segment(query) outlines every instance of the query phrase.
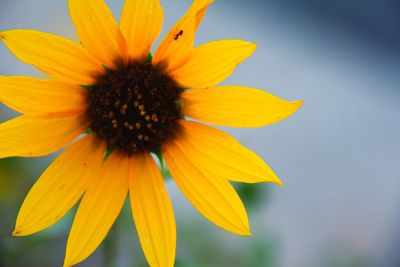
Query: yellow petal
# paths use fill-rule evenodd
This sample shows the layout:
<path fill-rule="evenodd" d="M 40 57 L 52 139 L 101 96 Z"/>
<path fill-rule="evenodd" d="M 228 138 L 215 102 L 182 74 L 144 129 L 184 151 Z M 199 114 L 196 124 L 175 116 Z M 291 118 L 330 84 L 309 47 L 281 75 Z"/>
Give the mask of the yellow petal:
<path fill-rule="evenodd" d="M 16 111 L 31 116 L 37 116 L 45 118 L 69 116 L 83 113 L 86 107 L 86 95 L 87 91 L 77 85 L 51 80 L 42 80 L 26 77 L 0 76 L 0 101 Z"/>
<path fill-rule="evenodd" d="M 153 60 L 153 64 L 161 64 L 169 72 L 174 70 L 186 62 L 193 50 L 195 33 L 208 7 L 214 0 L 195 0 L 185 16 L 179 20 L 169 32 L 163 40 L 154 55 Z"/>
<path fill-rule="evenodd" d="M 209 5 L 213 3 L 215 1 L 213 0 L 194 0 L 191 8 L 195 14 L 195 30 L 197 30 L 201 23 L 205 15 Z"/>
<path fill-rule="evenodd" d="M 261 90 L 238 86 L 223 86 L 206 89 L 196 89 L 187 91 L 181 95 L 183 102 L 183 113 L 188 116 L 205 122 L 224 126 L 239 127 L 259 127 L 278 122 L 292 115 L 302 105 L 303 101 L 298 101 L 290 102 L 277 97 Z"/>
<path fill-rule="evenodd" d="M 120 27 L 123 34 L 126 40 L 128 48 L 128 54 L 130 59 L 144 61 L 150 52 L 151 47 L 153 43 L 159 35 L 161 31 L 163 22 L 163 10 L 158 0 L 126 0 L 122 11 Z"/>
<path fill-rule="evenodd" d="M 0 32 L 0 38 L 16 57 L 28 64 L 32 64 L 44 72 L 58 80 L 75 84 L 86 85 L 92 84 L 96 79 L 96 75 L 102 71 L 102 67 L 80 46 L 68 40 L 52 34 L 29 30 L 9 30 L 11 31 Z"/>
<path fill-rule="evenodd" d="M 93 135 L 89 135 L 74 143 L 58 156 L 42 175 L 32 188 L 24 201 L 18 215 L 14 235 L 19 236 L 29 235 L 40 231 L 54 224 L 66 214 L 76 203 L 81 197 L 92 181 L 102 162 L 105 150 L 105 146 L 98 142 Z"/>
<path fill-rule="evenodd" d="M 127 54 L 126 43 L 117 23 L 114 18 L 110 10 L 107 6 L 104 0 L 69 0 L 69 9 L 71 18 L 76 27 L 77 33 L 84 47 L 100 62 L 104 65 L 110 68 L 114 68 L 121 60 L 125 62 L 127 58 Z"/>
<path fill-rule="evenodd" d="M 183 88 L 205 88 L 213 86 L 223 81 L 228 77 L 229 77 L 239 63 L 248 58 L 254 52 L 256 48 L 255 44 L 239 40 L 224 40 L 207 43 L 196 48 L 185 64 L 170 73 Z"/>
<path fill-rule="evenodd" d="M 174 266 L 176 243 L 176 228 L 174 215 L 171 203 L 164 185 L 163 179 L 154 161 L 150 155 L 144 153 L 144 155 L 132 158 L 132 162 L 130 176 L 130 197 L 132 213 L 138 233 L 142 248 L 150 266 L 160 266 L 170 267 Z"/>
<path fill-rule="evenodd" d="M 84 260 L 98 247 L 105 237 L 119 214 L 121 210 L 128 193 L 128 159 L 114 152 L 103 164 L 81 201 L 71 229 L 67 244 L 66 255 L 64 266 L 72 266 Z"/>
<path fill-rule="evenodd" d="M 265 162 L 253 152 L 242 145 L 232 137 L 224 132 L 215 128 L 204 125 L 199 123 L 187 121 L 180 121 L 181 129 L 179 142 L 185 149 L 185 151 L 189 158 L 201 168 L 206 170 L 214 176 L 218 176 L 224 179 L 240 182 L 252 183 L 265 182 L 271 182 L 282 185 L 279 179 Z"/>
<path fill-rule="evenodd" d="M 73 116 L 62 118 L 50 119 L 34 118 L 23 115 L 5 122 L 0 125 L 0 158 L 16 156 L 21 157 L 34 157 L 48 155 L 62 148 L 71 142 L 87 129 L 87 125 L 80 116 Z"/>
<path fill-rule="evenodd" d="M 242 202 L 236 192 L 228 181 L 215 176 L 204 169 L 186 152 L 186 148 L 180 140 L 176 139 L 167 144 L 163 149 L 163 155 L 167 165 L 175 181 L 182 192 L 203 216 L 221 228 L 239 235 L 250 235 L 249 229 L 248 218 Z"/>

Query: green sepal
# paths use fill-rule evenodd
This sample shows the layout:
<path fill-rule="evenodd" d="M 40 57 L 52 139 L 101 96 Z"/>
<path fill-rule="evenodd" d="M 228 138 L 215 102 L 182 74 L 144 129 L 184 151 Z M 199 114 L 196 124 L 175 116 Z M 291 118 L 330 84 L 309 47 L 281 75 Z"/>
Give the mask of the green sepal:
<path fill-rule="evenodd" d="M 160 149 L 158 149 L 152 152 L 152 153 L 157 156 L 158 159 L 160 164 L 160 171 L 164 179 L 168 179 L 172 176 L 171 175 L 168 169 L 165 164 L 165 162 L 164 160 Z"/>
<path fill-rule="evenodd" d="M 107 76 L 109 73 L 110 75 L 111 69 L 106 66 L 102 64 L 102 66 Z"/>
<path fill-rule="evenodd" d="M 153 59 L 152 53 L 149 53 L 147 56 L 147 57 L 144 63 L 151 63 L 152 61 L 152 57 Z"/>
<path fill-rule="evenodd" d="M 79 86 L 86 90 L 92 90 L 93 88 L 93 86 L 89 85 L 81 85 Z"/>
<path fill-rule="evenodd" d="M 157 157 L 160 163 L 161 171 L 163 172 L 165 165 L 164 167 L 164 162 L 163 157 L 161 151 L 161 149 L 159 148 L 156 150 L 152 152 L 157 156 Z"/>
<path fill-rule="evenodd" d="M 181 94 L 185 92 L 185 91 L 189 89 L 187 88 L 178 88 L 179 94 Z"/>
<path fill-rule="evenodd" d="M 108 148 L 109 149 L 106 149 L 104 156 L 104 161 L 108 159 L 109 157 L 113 152 L 113 150 Z"/>

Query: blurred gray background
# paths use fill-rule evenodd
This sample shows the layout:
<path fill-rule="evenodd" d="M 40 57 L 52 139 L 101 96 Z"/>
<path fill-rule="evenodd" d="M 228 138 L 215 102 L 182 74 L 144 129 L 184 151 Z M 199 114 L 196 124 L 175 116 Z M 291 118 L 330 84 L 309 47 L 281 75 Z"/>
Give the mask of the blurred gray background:
<path fill-rule="evenodd" d="M 235 72 L 224 84 L 246 85 L 266 90 L 289 100 L 305 99 L 304 105 L 294 116 L 278 124 L 258 129 L 225 129 L 265 159 L 285 183 L 285 187 L 279 188 L 273 185 L 255 185 L 238 187 L 248 208 L 253 236 L 244 238 L 234 236 L 215 227 L 197 214 L 170 180 L 167 185 L 175 207 L 178 227 L 178 253 L 176 266 L 347 267 L 400 267 L 400 209 L 398 204 L 400 199 L 400 121 L 400 2 L 396 0 L 291 0 L 216 0 L 215 4 L 211 6 L 197 35 L 197 44 L 217 39 L 238 38 L 259 43 L 255 55 L 239 66 Z M 10 237 L 16 215 L 25 194 L 53 157 L 38 159 L 12 159 L 0 161 L 0 267 L 62 266 L 65 243 L 73 213 L 53 228 L 32 237 L 18 238 Z M 0 30 L 16 28 L 30 28 L 54 33 L 77 40 L 74 29 L 68 15 L 66 0 L 0 0 Z M 108 242 L 81 266 L 105 266 L 110 257 L 116 266 L 146 266 L 129 214 L 129 209 L 125 209 L 114 230 L 118 243 Z M 33 68 L 19 62 L 0 43 L 0 75 L 43 75 Z M 186 10 L 190 4 L 189 0 L 160 0 L 166 12 L 163 35 Z M 118 19 L 123 0 L 108 0 Z M 0 118 L 4 120 L 15 115 L 2 106 Z"/>

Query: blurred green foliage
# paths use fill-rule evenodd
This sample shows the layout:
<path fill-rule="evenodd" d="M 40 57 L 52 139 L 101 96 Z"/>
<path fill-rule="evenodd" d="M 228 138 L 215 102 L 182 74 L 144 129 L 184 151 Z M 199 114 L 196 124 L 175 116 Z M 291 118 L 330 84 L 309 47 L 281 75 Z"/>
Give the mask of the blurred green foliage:
<path fill-rule="evenodd" d="M 1 214 L 0 235 L 0 267 L 45 267 L 62 266 L 66 241 L 76 208 L 69 212 L 66 217 L 52 227 L 40 233 L 26 237 L 12 237 L 11 235 L 19 207 L 30 187 L 48 164 L 50 158 L 38 159 L 12 159 L 0 160 L 0 210 Z M 199 215 L 192 209 L 190 215 L 176 208 L 178 237 L 176 267 L 278 267 L 283 253 L 280 243 L 279 233 L 271 233 L 260 231 L 255 236 L 247 237 L 237 237 L 214 226 Z M 134 226 L 128 200 L 119 218 L 101 246 L 90 258 L 79 266 L 86 267 L 143 267 L 148 266 L 140 246 Z M 250 216 L 268 207 L 268 203 L 271 197 L 270 184 L 255 184 L 233 183 L 248 210 Z M 323 256 L 320 267 L 371 267 L 365 259 L 359 255 L 332 249 Z M 171 179 L 170 174 L 164 165 L 162 172 L 168 183 Z"/>
<path fill-rule="evenodd" d="M 66 239 L 72 222 L 75 209 L 69 212 L 67 216 L 54 226 L 40 233 L 25 237 L 12 237 L 11 235 L 19 208 L 30 187 L 40 175 L 49 162 L 48 158 L 40 159 L 11 159 L 0 160 L 0 211 L 2 215 L 0 247 L 0 267 L 32 267 L 61 266 L 63 259 Z M 176 267 L 219 266 L 256 267 L 261 266 L 267 267 L 274 266 L 275 256 L 274 244 L 271 240 L 265 239 L 249 240 L 245 238 L 237 238 L 244 242 L 231 247 L 226 245 L 225 235 L 231 236 L 216 227 L 210 233 L 210 224 L 199 216 L 192 220 L 185 220 L 183 225 L 178 225 L 178 246 Z M 132 220 L 128 200 L 121 215 L 97 253 L 81 266 L 94 266 L 114 267 L 124 266 L 133 267 L 148 266 L 141 251 Z M 260 201 L 265 202 L 266 198 L 265 188 L 261 186 L 241 184 L 235 184 L 246 205 L 252 209 L 256 207 Z M 166 168 L 162 168 L 163 174 L 169 181 L 170 175 Z M 225 236 L 219 238 L 219 233 Z M 120 259 L 126 259 L 123 263 Z"/>

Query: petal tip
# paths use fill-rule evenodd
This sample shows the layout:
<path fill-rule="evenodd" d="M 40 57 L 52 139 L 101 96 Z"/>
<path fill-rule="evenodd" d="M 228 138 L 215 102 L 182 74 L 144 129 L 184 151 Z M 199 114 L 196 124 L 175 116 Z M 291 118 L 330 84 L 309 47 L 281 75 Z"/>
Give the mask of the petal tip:
<path fill-rule="evenodd" d="M 252 234 L 250 228 L 249 217 L 248 219 L 247 213 L 246 213 L 244 218 L 241 218 L 241 222 L 238 226 L 237 224 L 238 229 L 239 230 L 235 233 L 241 236 L 251 236 Z"/>
<path fill-rule="evenodd" d="M 291 114 L 292 114 L 298 111 L 302 106 L 304 102 L 304 100 L 297 100 L 299 101 L 295 101 L 291 102 L 292 106 L 292 110 Z"/>
<path fill-rule="evenodd" d="M 64 267 L 68 267 L 73 266 L 66 260 L 65 259 L 63 266 Z"/>
<path fill-rule="evenodd" d="M 210 5 L 214 3 L 216 1 L 214 0 L 206 0 L 198 1 L 194 0 L 193 3 L 193 5 L 199 5 L 197 6 L 199 10 L 200 9 L 201 9 Z"/>
<path fill-rule="evenodd" d="M 276 181 L 273 182 L 279 186 L 284 187 L 285 186 L 282 181 L 278 178 Z"/>
<path fill-rule="evenodd" d="M 63 267 L 71 267 L 76 265 L 80 263 L 85 260 L 88 256 L 84 257 L 85 258 L 80 257 L 74 253 L 72 252 L 68 249 L 68 243 L 67 246 L 66 253 L 63 265 Z"/>
<path fill-rule="evenodd" d="M 258 46 L 258 44 L 257 43 L 249 42 L 245 42 L 245 46 L 249 49 L 249 53 L 251 54 L 254 53 Z"/>
<path fill-rule="evenodd" d="M 65 256 L 64 263 L 63 262 L 63 267 L 70 267 L 75 265 L 79 263 L 79 261 L 71 259 L 71 257 L 67 256 Z"/>
<path fill-rule="evenodd" d="M 273 172 L 271 173 L 273 174 L 269 173 L 268 178 L 269 176 L 269 181 L 267 182 L 273 183 L 279 186 L 283 187 L 284 185 L 280 178 Z"/>
<path fill-rule="evenodd" d="M 287 105 L 286 114 L 280 117 L 277 118 L 279 119 L 275 122 L 278 122 L 292 116 L 292 115 L 298 111 L 303 104 L 304 102 L 304 100 L 298 100 L 300 101 L 287 102 Z"/>
<path fill-rule="evenodd" d="M 240 48 L 243 50 L 243 55 L 242 60 L 246 59 L 253 55 L 257 48 L 257 44 L 252 42 L 244 41 L 242 41 L 243 43 Z"/>
<path fill-rule="evenodd" d="M 267 177 L 264 180 L 264 182 L 271 183 L 275 184 L 279 186 L 284 187 L 284 183 L 281 180 L 275 173 L 274 171 L 270 169 L 268 165 L 265 165 L 266 168 L 267 166 L 267 172 L 265 172 L 264 177 Z"/>
<path fill-rule="evenodd" d="M 12 236 L 16 237 L 20 237 L 27 236 L 31 235 L 40 231 L 36 231 L 32 229 L 28 228 L 24 228 L 23 226 L 19 226 L 15 228 L 12 233 Z"/>
<path fill-rule="evenodd" d="M 250 229 L 248 225 L 244 228 L 240 230 L 242 231 L 235 233 L 241 236 L 251 236 L 253 235 L 251 231 L 250 230 Z"/>
<path fill-rule="evenodd" d="M 15 32 L 22 31 L 21 29 L 10 29 L 8 30 L 0 31 L 0 39 L 5 40 L 9 37 L 9 33 L 11 33 L 11 34 Z"/>
<path fill-rule="evenodd" d="M 304 100 L 301 100 L 293 102 L 296 103 L 299 109 L 304 103 Z"/>
<path fill-rule="evenodd" d="M 215 1 L 216 0 L 209 0 L 206 2 L 206 6 L 213 4 Z"/>
<path fill-rule="evenodd" d="M 23 231 L 16 229 L 12 232 L 12 236 L 17 237 L 24 236 L 24 235 Z"/>

